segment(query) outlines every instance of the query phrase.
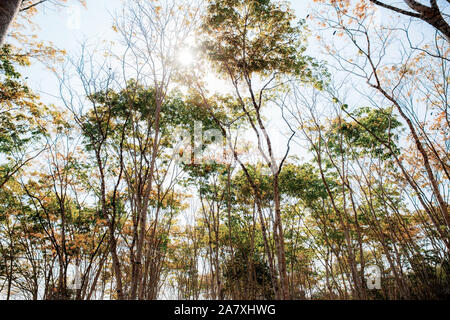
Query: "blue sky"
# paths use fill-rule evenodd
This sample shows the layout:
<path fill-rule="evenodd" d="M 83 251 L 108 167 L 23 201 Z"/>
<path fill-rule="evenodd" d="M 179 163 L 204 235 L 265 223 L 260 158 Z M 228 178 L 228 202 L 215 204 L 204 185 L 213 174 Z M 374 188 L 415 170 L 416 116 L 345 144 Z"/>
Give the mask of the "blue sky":
<path fill-rule="evenodd" d="M 66 50 L 68 52 L 74 54 L 79 51 L 81 42 L 86 41 L 90 43 L 99 43 L 104 40 L 111 40 L 117 38 L 112 29 L 112 15 L 121 8 L 123 0 L 88 0 L 86 8 L 74 0 L 69 0 L 68 4 L 64 7 L 56 8 L 52 6 L 41 6 L 38 14 L 34 20 L 39 27 L 38 34 L 39 39 L 45 41 L 51 41 L 57 48 Z M 57 82 L 55 77 L 42 65 L 36 64 L 31 68 L 27 68 L 22 74 L 29 77 L 29 83 L 30 87 L 40 94 L 45 103 L 51 100 L 50 96 L 57 94 Z M 291 3 L 299 18 L 306 16 L 308 6 L 314 3 L 312 0 L 296 0 Z"/>
<path fill-rule="evenodd" d="M 111 40 L 117 38 L 112 29 L 112 15 L 121 8 L 123 0 L 87 0 L 87 8 L 82 7 L 76 0 L 69 0 L 67 6 L 55 9 L 54 6 L 41 6 L 35 21 L 40 28 L 38 35 L 41 40 L 53 42 L 57 48 L 64 49 L 68 52 L 75 53 L 80 49 L 80 42 L 87 40 L 91 43 L 98 43 L 104 40 Z M 43 83 L 48 88 L 49 75 L 42 66 L 35 65 L 34 67 L 24 73 L 29 76 L 31 87 L 38 90 L 42 89 Z M 305 18 L 308 13 L 311 6 L 315 6 L 313 0 L 291 0 L 290 3 L 299 18 Z M 310 52 L 317 56 L 319 52 L 318 46 L 314 44 L 314 37 L 310 45 Z M 384 19 L 387 14 L 387 10 L 381 9 Z M 420 26 L 427 28 L 424 24 Z M 78 21 L 74 24 L 74 20 Z"/>
<path fill-rule="evenodd" d="M 86 9 L 74 0 L 70 0 L 66 7 L 56 9 L 42 6 L 35 20 L 40 29 L 38 35 L 41 40 L 51 41 L 59 48 L 67 50 L 69 52 L 79 50 L 79 42 L 86 39 L 95 40 L 110 39 L 115 36 L 111 28 L 112 24 L 112 16 L 116 10 L 120 10 L 123 0 L 88 0 Z M 308 6 L 314 2 L 311 0 L 297 0 L 290 3 L 296 12 L 299 18 L 306 16 Z M 79 11 L 79 23 L 77 27 L 73 22 L 73 18 L 77 17 Z"/>
<path fill-rule="evenodd" d="M 37 33 L 40 40 L 52 42 L 56 48 L 65 50 L 69 53 L 74 53 L 79 51 L 80 47 L 80 43 L 86 40 L 94 42 L 99 42 L 103 40 L 113 38 L 115 32 L 111 29 L 112 23 L 111 14 L 121 6 L 121 0 L 90 0 L 86 9 L 75 1 L 71 0 L 66 7 L 58 8 L 42 6 L 40 11 L 34 20 L 40 29 Z M 29 83 L 32 88 L 39 93 L 44 101 L 50 98 L 48 94 L 56 96 L 57 82 L 56 77 L 42 65 L 36 63 L 33 67 L 24 72 L 29 78 Z"/>

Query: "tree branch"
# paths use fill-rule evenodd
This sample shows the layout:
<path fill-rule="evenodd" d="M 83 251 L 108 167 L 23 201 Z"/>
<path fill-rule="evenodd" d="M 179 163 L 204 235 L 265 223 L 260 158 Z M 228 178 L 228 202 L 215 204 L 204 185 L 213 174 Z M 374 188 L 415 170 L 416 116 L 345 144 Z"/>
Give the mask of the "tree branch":
<path fill-rule="evenodd" d="M 418 18 L 422 17 L 421 16 L 420 14 L 413 12 L 412 12 L 405 10 L 389 5 L 377 0 L 369 0 L 373 3 L 377 5 L 385 8 L 396 12 L 402 14 L 413 17 Z"/>

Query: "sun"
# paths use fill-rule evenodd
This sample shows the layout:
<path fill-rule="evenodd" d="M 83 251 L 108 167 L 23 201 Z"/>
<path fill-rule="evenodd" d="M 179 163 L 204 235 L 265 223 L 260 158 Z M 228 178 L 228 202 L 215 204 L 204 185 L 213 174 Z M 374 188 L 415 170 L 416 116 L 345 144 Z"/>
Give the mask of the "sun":
<path fill-rule="evenodd" d="M 185 67 L 191 66 L 194 64 L 195 60 L 194 54 L 193 53 L 191 49 L 187 48 L 183 48 L 178 52 L 177 59 L 178 63 Z"/>
<path fill-rule="evenodd" d="M 180 46 L 176 55 L 176 62 L 181 69 L 188 69 L 195 72 L 196 68 L 203 69 L 207 69 L 200 73 L 201 79 L 204 83 L 207 90 L 214 93 L 217 92 L 230 92 L 232 88 L 229 85 L 225 80 L 219 78 L 212 67 L 209 64 L 202 60 L 202 56 L 196 44 L 197 42 L 192 38 L 186 40 L 182 46 Z"/>

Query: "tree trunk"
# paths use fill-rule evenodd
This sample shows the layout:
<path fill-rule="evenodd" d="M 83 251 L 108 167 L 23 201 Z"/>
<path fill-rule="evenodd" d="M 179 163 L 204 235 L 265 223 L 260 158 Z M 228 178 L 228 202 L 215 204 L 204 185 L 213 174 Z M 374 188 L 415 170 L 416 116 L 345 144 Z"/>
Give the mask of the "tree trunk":
<path fill-rule="evenodd" d="M 287 273 L 286 259 L 285 255 L 284 238 L 284 234 L 282 225 L 281 214 L 280 196 L 279 189 L 279 177 L 277 172 L 274 177 L 274 189 L 275 211 L 274 236 L 275 236 L 277 252 L 278 264 L 280 275 L 281 286 L 283 298 L 283 300 L 290 300 L 289 283 Z"/>
<path fill-rule="evenodd" d="M 22 0 L 2 0 L 0 3 L 0 47 L 2 47 L 4 43 L 8 30 L 13 20 L 19 11 Z"/>

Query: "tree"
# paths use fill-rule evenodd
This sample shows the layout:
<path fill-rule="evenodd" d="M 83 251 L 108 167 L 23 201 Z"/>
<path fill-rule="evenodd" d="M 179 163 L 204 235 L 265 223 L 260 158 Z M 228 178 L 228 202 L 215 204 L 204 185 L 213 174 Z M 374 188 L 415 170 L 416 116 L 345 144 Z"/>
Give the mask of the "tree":
<path fill-rule="evenodd" d="M 269 96 L 271 91 L 282 86 L 283 78 L 291 76 L 298 77 L 306 81 L 314 82 L 319 88 L 323 82 L 315 78 L 317 66 L 313 59 L 303 54 L 306 48 L 302 34 L 302 23 L 298 26 L 294 24 L 294 17 L 291 11 L 283 3 L 267 1 L 249 1 L 226 0 L 222 1 L 210 1 L 202 28 L 206 33 L 206 38 L 203 45 L 209 58 L 220 73 L 227 77 L 233 86 L 242 111 L 245 115 L 256 137 L 260 154 L 273 173 L 273 184 L 275 212 L 275 223 L 273 232 L 277 249 L 278 270 L 281 282 L 281 298 L 289 300 L 289 290 L 284 249 L 284 239 L 280 204 L 279 177 L 286 155 L 280 163 L 276 159 L 271 139 L 262 118 L 263 108 L 269 104 Z M 286 148 L 288 153 L 290 138 Z M 245 97 L 243 87 L 248 93 Z"/>
<path fill-rule="evenodd" d="M 20 73 L 16 71 L 15 63 L 19 66 L 25 66 L 29 64 L 29 60 L 25 57 L 17 57 L 12 54 L 10 46 L 6 45 L 0 49 L 0 86 L 1 90 L 0 97 L 0 152 L 5 158 L 0 166 L 0 188 L 2 188 L 15 174 L 39 155 L 43 149 L 38 143 L 46 132 L 44 116 L 47 112 L 46 107 L 38 101 L 38 96 L 33 93 L 24 82 Z"/>
<path fill-rule="evenodd" d="M 394 106 L 396 111 L 406 126 L 410 135 L 412 146 L 419 156 L 420 162 L 425 169 L 423 178 L 427 180 L 425 192 L 410 173 L 402 156 L 393 156 L 404 177 L 416 195 L 423 209 L 427 212 L 442 240 L 448 248 L 448 233 L 443 231 L 449 227 L 448 202 L 442 188 L 447 189 L 445 181 L 448 177 L 444 159 L 446 151 L 442 153 L 436 150 L 446 150 L 445 143 L 439 145 L 440 138 L 431 137 L 435 134 L 420 119 L 416 108 L 428 108 L 429 104 L 440 111 L 436 113 L 430 112 L 430 116 L 437 117 L 442 112 L 443 117 L 448 112 L 447 94 L 441 94 L 447 90 L 440 87 L 447 82 L 447 58 L 448 42 L 440 40 L 437 35 L 434 40 L 430 40 L 414 45 L 410 37 L 411 29 L 409 25 L 402 28 L 393 28 L 377 25 L 373 19 L 373 8 L 363 7 L 341 7 L 338 3 L 330 4 L 329 16 L 319 15 L 320 19 L 324 26 L 329 26 L 337 31 L 341 37 L 346 36 L 349 42 L 357 52 L 356 57 L 329 44 L 325 47 L 328 51 L 339 64 L 338 68 L 349 75 L 359 78 L 365 79 L 368 87 L 364 94 L 368 101 L 377 105 L 389 104 Z M 402 48 L 402 52 L 395 64 L 387 61 L 387 51 L 393 50 L 392 45 L 394 34 L 399 36 L 396 40 L 397 44 L 406 43 Z M 426 60 L 430 66 L 437 66 L 424 81 L 414 81 L 421 78 L 425 71 L 424 64 Z M 389 143 L 367 128 L 371 135 L 389 149 Z M 338 99 L 334 96 L 335 101 L 342 107 L 343 112 L 348 114 L 348 105 Z M 439 169 L 433 167 L 431 158 L 435 158 L 439 164 Z M 377 97 L 369 97 L 370 92 L 376 93 Z M 395 71 L 388 75 L 388 70 Z"/>
<path fill-rule="evenodd" d="M 146 114 L 146 126 L 153 136 L 149 135 L 142 141 L 144 150 L 150 150 L 150 160 L 142 154 L 135 170 L 143 169 L 144 176 L 138 180 L 141 184 L 137 197 L 135 229 L 137 227 L 136 251 L 133 261 L 133 275 L 131 283 L 130 299 L 136 299 L 142 295 L 143 268 L 142 263 L 147 225 L 147 213 L 152 189 L 156 163 L 161 145 L 161 110 L 167 99 L 170 86 L 174 79 L 176 68 L 174 63 L 178 49 L 183 45 L 186 38 L 191 34 L 193 25 L 190 20 L 196 15 L 198 8 L 193 1 L 187 1 L 182 3 L 174 1 L 159 1 L 142 3 L 141 1 L 132 1 L 125 6 L 122 17 L 117 19 L 114 28 L 121 34 L 125 50 L 122 58 L 123 70 L 123 78 L 128 81 L 130 72 L 137 83 L 137 89 L 141 85 L 147 85 L 153 87 L 154 91 L 153 96 L 155 108 L 152 114 Z M 133 97 L 135 93 L 131 90 L 128 97 L 130 108 L 137 111 L 133 105 Z M 133 59 L 137 63 L 128 71 L 126 67 L 128 59 Z M 136 124 L 140 122 L 140 118 L 132 118 L 132 122 Z M 146 68 L 147 72 L 141 72 Z"/>

